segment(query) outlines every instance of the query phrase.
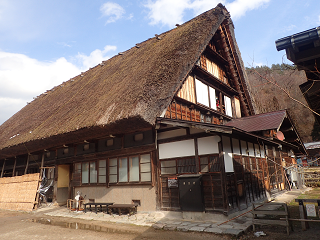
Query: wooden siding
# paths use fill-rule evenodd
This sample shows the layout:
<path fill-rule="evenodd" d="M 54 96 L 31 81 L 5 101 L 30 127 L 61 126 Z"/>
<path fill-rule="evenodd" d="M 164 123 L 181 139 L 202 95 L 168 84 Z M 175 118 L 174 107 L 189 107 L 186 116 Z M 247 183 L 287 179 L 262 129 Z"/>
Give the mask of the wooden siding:
<path fill-rule="evenodd" d="M 177 94 L 177 96 L 190 102 L 195 103 L 196 103 L 195 94 L 194 79 L 193 77 L 189 75 L 186 80 Z"/>
<path fill-rule="evenodd" d="M 220 121 L 218 115 L 217 116 L 213 115 L 209 115 L 205 114 L 209 111 L 205 111 L 201 112 L 200 110 L 194 108 L 194 105 L 191 106 L 190 104 L 183 103 L 177 100 L 175 100 L 168 107 L 164 117 L 166 118 L 184 120 L 198 122 L 204 122 L 209 123 L 216 124 L 220 125 Z"/>

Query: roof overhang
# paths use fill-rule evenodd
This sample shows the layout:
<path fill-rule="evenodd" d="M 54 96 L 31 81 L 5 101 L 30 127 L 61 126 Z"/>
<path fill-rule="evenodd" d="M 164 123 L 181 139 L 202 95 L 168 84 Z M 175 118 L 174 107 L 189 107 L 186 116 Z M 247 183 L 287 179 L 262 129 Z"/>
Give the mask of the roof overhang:
<path fill-rule="evenodd" d="M 272 138 L 268 138 L 253 134 L 232 126 L 219 125 L 207 123 L 187 121 L 183 120 L 163 118 L 157 118 L 156 128 L 160 128 L 162 124 L 170 125 L 175 127 L 194 128 L 203 130 L 207 133 L 216 134 L 218 133 L 226 135 L 232 135 L 232 137 L 242 137 L 254 141 L 261 140 L 271 145 L 283 145 L 287 146 L 295 151 L 295 153 L 300 153 L 307 154 L 300 146 L 287 142 Z"/>
<path fill-rule="evenodd" d="M 79 143 L 83 143 L 84 140 L 93 140 L 102 139 L 107 137 L 111 135 L 122 135 L 126 133 L 130 133 L 143 130 L 150 129 L 154 126 L 148 123 L 137 117 L 137 118 L 122 119 L 112 124 L 107 125 L 103 127 L 101 126 L 96 126 L 89 128 L 85 128 L 74 131 L 48 137 L 49 138 L 43 138 L 21 143 L 19 144 L 0 149 L 0 159 L 3 159 L 25 154 L 29 153 L 44 151 L 44 149 L 56 149 L 65 145 L 70 145 Z"/>
<path fill-rule="evenodd" d="M 291 61 L 297 66 L 299 70 L 304 70 L 306 74 L 308 81 L 300 86 L 300 88 L 304 96 L 307 101 L 309 106 L 313 111 L 315 117 L 320 125 L 320 115 L 318 115 L 320 112 L 320 62 L 320 27 L 316 27 L 293 35 L 282 38 L 276 41 L 276 47 L 278 51 L 286 49 L 287 58 Z"/>

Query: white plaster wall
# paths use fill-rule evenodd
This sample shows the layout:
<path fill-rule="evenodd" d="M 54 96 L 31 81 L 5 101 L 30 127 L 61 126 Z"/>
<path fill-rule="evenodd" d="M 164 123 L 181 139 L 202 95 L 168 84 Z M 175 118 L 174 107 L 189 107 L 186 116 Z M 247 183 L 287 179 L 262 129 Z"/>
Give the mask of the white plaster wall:
<path fill-rule="evenodd" d="M 254 157 L 255 155 L 253 144 L 253 143 L 248 142 L 249 153 L 249 157 L 250 156 Z"/>
<path fill-rule="evenodd" d="M 156 197 L 155 188 L 150 185 L 141 185 L 137 186 L 131 185 L 129 186 L 112 186 L 108 188 L 106 186 L 84 187 L 75 187 L 75 194 L 78 190 L 82 193 L 82 197 L 86 195 L 85 200 L 95 199 L 95 202 L 111 202 L 119 204 L 131 204 L 133 200 L 140 200 L 141 204 L 142 205 L 138 207 L 138 211 L 156 211 Z"/>
<path fill-rule="evenodd" d="M 194 140 L 192 139 L 188 140 L 174 142 L 159 144 L 159 159 L 164 159 L 178 157 L 190 156 L 194 156 L 195 155 L 195 151 Z"/>
<path fill-rule="evenodd" d="M 225 172 L 234 172 L 232 156 L 231 146 L 231 142 L 229 137 L 223 136 L 222 135 L 223 150 L 225 166 Z"/>
<path fill-rule="evenodd" d="M 218 142 L 222 141 L 221 140 L 220 136 L 216 135 L 217 136 L 212 136 L 208 137 L 198 138 L 198 154 L 201 155 L 208 154 L 212 154 L 219 153 Z"/>
<path fill-rule="evenodd" d="M 240 150 L 239 141 L 240 140 L 232 138 L 233 153 L 236 154 L 241 154 Z"/>

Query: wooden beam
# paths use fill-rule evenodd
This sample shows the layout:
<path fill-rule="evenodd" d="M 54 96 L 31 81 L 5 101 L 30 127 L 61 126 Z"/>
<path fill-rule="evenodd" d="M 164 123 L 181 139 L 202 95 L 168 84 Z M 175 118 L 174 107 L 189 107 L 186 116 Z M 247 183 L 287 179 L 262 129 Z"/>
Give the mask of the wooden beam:
<path fill-rule="evenodd" d="M 16 163 L 16 156 L 14 159 L 14 164 L 12 173 L 12 177 L 16 176 L 15 175 Z"/>
<path fill-rule="evenodd" d="M 30 156 L 28 153 L 27 161 L 24 173 L 25 176 L 27 173 L 28 168 L 30 157 Z"/>
<path fill-rule="evenodd" d="M 2 167 L 1 176 L 0 177 L 2 178 L 4 173 L 5 163 L 6 159 L 4 159 L 3 166 Z"/>

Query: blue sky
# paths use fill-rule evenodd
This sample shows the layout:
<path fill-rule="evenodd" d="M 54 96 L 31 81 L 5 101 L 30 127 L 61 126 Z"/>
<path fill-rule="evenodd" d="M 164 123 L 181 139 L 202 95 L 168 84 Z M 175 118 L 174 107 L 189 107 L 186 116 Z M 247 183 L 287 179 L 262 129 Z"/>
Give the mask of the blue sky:
<path fill-rule="evenodd" d="M 213 8 L 220 2 L 224 4 L 230 12 L 235 26 L 235 33 L 245 66 L 265 65 L 270 66 L 275 63 L 288 62 L 283 51 L 277 53 L 274 40 L 315 27 L 320 26 L 320 9 L 318 0 L 225 0 L 221 1 L 209 0 L 124 0 L 113 1 L 93 0 L 57 0 L 53 1 L 45 0 L 0 0 L 0 125 L 39 94 L 71 78 L 120 52 L 130 48 L 136 44 L 163 32 L 173 28 L 176 23 L 182 23 L 209 9 Z"/>

